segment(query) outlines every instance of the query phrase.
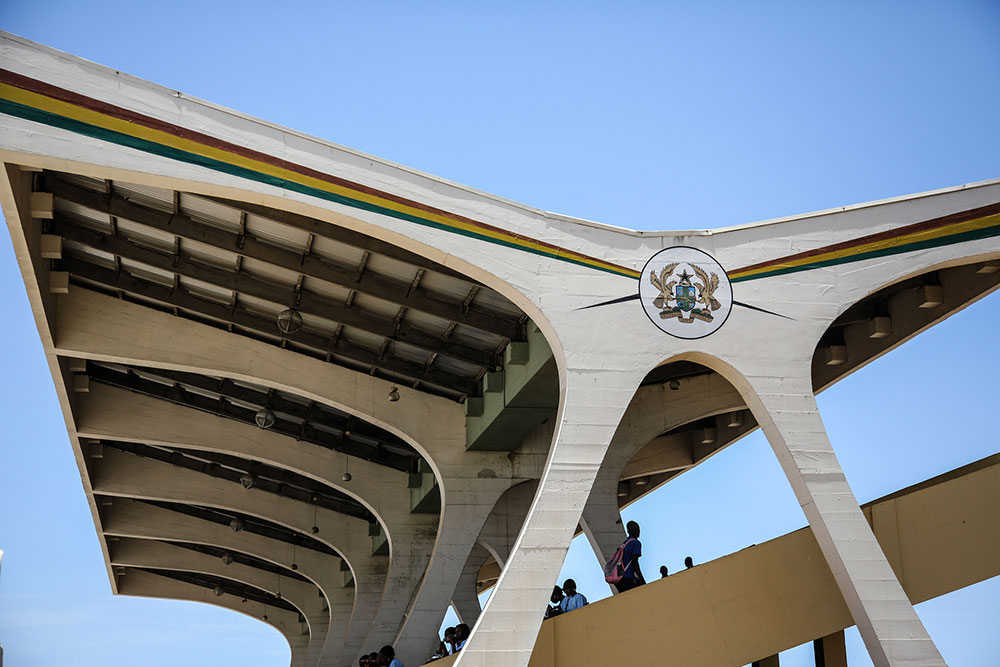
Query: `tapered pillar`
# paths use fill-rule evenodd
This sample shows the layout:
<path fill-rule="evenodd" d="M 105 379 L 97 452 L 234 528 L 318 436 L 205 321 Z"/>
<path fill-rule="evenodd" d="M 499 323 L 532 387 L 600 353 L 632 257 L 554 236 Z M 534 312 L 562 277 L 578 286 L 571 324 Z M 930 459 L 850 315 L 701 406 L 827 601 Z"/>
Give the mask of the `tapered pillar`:
<path fill-rule="evenodd" d="M 833 450 L 818 411 L 810 378 L 770 372 L 767 376 L 749 378 L 756 395 L 745 397 L 769 441 L 792 487 L 876 667 L 927 667 L 945 665 L 944 661 L 913 608 L 858 505 Z"/>
<path fill-rule="evenodd" d="M 475 624 L 481 612 L 481 607 L 477 592 L 477 583 L 478 573 L 489 557 L 489 553 L 481 546 L 477 544 L 474 548 L 467 561 L 452 599 L 452 604 L 461 622 L 471 626 Z"/>
<path fill-rule="evenodd" d="M 609 443 L 635 391 L 637 379 L 627 374 L 603 370 L 591 371 L 570 369 L 565 382 L 565 395 L 558 428 L 545 471 L 515 546 L 494 591 L 456 664 L 466 667 L 522 667 L 528 663 L 548 600 Z"/>

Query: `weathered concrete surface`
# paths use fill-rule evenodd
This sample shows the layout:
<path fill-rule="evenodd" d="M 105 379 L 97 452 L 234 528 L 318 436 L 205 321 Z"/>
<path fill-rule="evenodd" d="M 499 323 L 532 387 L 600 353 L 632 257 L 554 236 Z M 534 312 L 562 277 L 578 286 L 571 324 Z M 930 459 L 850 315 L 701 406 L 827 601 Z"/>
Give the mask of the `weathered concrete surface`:
<path fill-rule="evenodd" d="M 1000 258 L 996 233 L 1000 182 L 991 182 L 727 229 L 638 233 L 537 211 L 263 123 L 7 35 L 0 37 L 12 73 L 148 116 L 157 127 L 176 126 L 183 137 L 156 135 L 156 139 L 207 152 L 230 166 L 269 170 L 275 161 L 292 168 L 250 176 L 165 150 L 145 150 L 9 114 L 0 117 L 4 169 L 0 196 L 69 430 L 74 431 L 72 379 L 59 356 L 123 361 L 214 374 L 286 390 L 339 408 L 399 435 L 425 455 L 441 487 L 442 509 L 434 552 L 398 638 L 408 651 L 432 637 L 479 534 L 497 499 L 512 485 L 538 477 L 539 485 L 495 592 L 478 621 L 460 663 L 521 667 L 528 661 L 550 590 L 611 442 L 639 384 L 651 368 L 673 360 L 693 360 L 719 371 L 737 389 L 768 437 L 798 497 L 876 666 L 941 664 L 940 658 L 861 518 L 815 408 L 811 372 L 821 339 L 839 315 L 881 287 L 949 267 Z M 384 401 L 390 383 L 278 349 L 260 350 L 258 343 L 140 306 L 67 288 L 68 273 L 52 276 L 42 259 L 30 184 L 14 165 L 48 169 L 265 205 L 353 230 L 431 259 L 498 291 L 523 311 L 545 337 L 559 372 L 560 398 L 556 428 L 540 474 L 527 475 L 519 458 L 465 450 L 465 421 L 459 405 L 403 386 L 399 403 Z M 734 307 L 724 327 L 702 338 L 671 338 L 653 326 L 642 305 L 620 301 L 634 292 L 641 268 L 654 253 L 672 245 L 686 245 L 708 254 L 736 278 L 734 298 L 757 309 Z M 299 178 L 307 172 L 335 180 L 350 196 L 333 199 L 304 193 L 299 181 L 275 183 L 275 178 Z M 146 132 L 143 125 L 91 110 L 87 117 L 122 132 Z M 42 108 L 54 98 L 9 86 L 3 93 Z M 615 532 L 610 512 L 589 519 L 595 534 Z M 379 601 L 360 592 L 355 608 L 377 610 Z M 383 208 L 352 203 L 351 196 L 377 198 Z M 252 147 L 261 160 L 248 162 L 236 147 Z M 87 475 L 79 441 L 73 441 L 82 476 Z M 846 345 L 835 350 L 839 361 L 853 363 Z M 854 539 L 865 545 L 862 559 L 848 549 Z M 60 101 L 59 112 L 75 114 L 73 105 Z M 937 293 L 951 286 L 925 283 Z"/>
<path fill-rule="evenodd" d="M 672 663 L 694 667 L 740 667 L 818 638 L 831 638 L 855 623 L 810 528 L 803 529 L 655 581 L 621 595 L 608 598 L 543 623 L 530 662 L 531 667 L 567 667 L 584 664 L 662 665 L 666 646 Z M 1000 575 L 1000 453 L 864 505 L 862 509 L 911 601 L 915 604 Z M 450 660 L 432 663 L 447 666 Z"/>

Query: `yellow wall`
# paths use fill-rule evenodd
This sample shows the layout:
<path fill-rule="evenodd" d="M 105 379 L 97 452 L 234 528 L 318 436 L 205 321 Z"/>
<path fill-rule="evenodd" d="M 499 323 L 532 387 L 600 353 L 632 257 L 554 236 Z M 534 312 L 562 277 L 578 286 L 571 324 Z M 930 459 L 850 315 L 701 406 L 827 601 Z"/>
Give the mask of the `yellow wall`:
<path fill-rule="evenodd" d="M 810 530 L 805 528 L 544 622 L 534 648 L 529 667 L 577 667 L 581 665 L 661 665 L 667 663 L 695 667 L 740 666 L 854 625 Z M 889 560 L 913 603 L 921 602 L 1000 574 L 1000 453 L 866 505 L 864 510 Z"/>

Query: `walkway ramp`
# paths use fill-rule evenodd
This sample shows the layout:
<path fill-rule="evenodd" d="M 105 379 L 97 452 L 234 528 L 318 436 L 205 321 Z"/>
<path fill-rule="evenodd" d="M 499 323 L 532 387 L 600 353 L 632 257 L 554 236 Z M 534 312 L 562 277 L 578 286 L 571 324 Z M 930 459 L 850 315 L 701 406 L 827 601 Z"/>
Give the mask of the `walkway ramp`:
<path fill-rule="evenodd" d="M 686 667 L 739 667 L 853 626 L 853 621 L 809 527 L 776 538 L 542 623 L 529 667 L 577 667 L 581 665 L 676 665 Z M 915 604 L 1000 575 L 1000 453 L 863 505 L 863 511 L 911 601 Z M 453 658 L 435 662 L 435 667 L 447 667 Z"/>

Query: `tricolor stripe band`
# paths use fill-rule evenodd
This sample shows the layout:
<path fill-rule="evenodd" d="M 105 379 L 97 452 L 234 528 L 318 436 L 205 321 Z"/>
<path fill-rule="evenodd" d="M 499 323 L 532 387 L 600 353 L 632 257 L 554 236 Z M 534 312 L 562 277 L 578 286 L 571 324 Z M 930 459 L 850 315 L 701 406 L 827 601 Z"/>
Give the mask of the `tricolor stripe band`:
<path fill-rule="evenodd" d="M 730 278 L 733 283 L 820 268 L 985 238 L 1000 236 L 1000 203 L 913 224 L 765 262 L 728 272 Z"/>
<path fill-rule="evenodd" d="M 276 186 L 348 206 L 439 229 L 623 276 L 637 278 L 637 271 L 576 252 L 365 186 L 119 107 L 4 70 L 0 69 L 0 111 L 5 113 L 183 162 L 205 167 L 251 180 Z"/>
<path fill-rule="evenodd" d="M 605 261 L 378 190 L 75 93 L 0 68 L 0 112 L 186 163 L 196 165 L 367 211 L 630 278 L 639 279 L 639 271 Z M 1000 235 L 1000 204 L 915 224 L 730 271 L 728 275 L 735 283 Z"/>

